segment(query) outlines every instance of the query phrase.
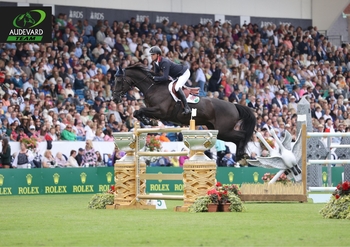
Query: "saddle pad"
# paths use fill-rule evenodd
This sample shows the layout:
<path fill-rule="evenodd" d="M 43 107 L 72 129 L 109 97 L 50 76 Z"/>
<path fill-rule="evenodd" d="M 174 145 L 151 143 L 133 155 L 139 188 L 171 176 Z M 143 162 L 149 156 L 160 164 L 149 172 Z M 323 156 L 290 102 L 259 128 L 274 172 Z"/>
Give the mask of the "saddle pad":
<path fill-rule="evenodd" d="M 200 101 L 200 97 L 198 96 L 196 96 L 189 94 L 186 100 L 189 103 L 198 103 Z M 171 95 L 176 102 L 178 101 L 182 101 L 172 92 L 173 85 L 175 81 L 173 81 L 169 83 L 168 88 L 169 91 Z"/>

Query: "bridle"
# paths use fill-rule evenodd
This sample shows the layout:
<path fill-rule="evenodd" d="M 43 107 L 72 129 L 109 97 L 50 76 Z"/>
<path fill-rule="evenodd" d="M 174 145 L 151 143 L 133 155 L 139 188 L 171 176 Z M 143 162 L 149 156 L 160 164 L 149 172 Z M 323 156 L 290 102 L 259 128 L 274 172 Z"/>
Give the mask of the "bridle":
<path fill-rule="evenodd" d="M 130 83 L 126 78 L 125 71 L 121 77 L 122 79 L 122 88 L 120 92 L 118 94 L 118 98 L 122 98 L 120 97 L 125 94 L 130 88 L 134 86 L 138 87 L 139 83 L 140 83 L 149 77 L 146 74 L 145 77 L 140 80 L 133 83 Z M 146 90 L 144 94 L 146 94 L 149 89 L 156 83 L 154 81 Z M 129 86 L 126 89 L 124 88 L 125 84 L 125 83 Z"/>

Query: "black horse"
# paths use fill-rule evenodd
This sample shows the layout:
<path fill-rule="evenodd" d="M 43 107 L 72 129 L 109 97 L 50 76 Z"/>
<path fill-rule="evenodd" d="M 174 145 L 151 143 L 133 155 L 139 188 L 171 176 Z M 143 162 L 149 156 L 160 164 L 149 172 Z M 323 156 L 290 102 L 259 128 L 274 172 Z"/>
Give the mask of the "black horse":
<path fill-rule="evenodd" d="M 154 74 L 144 66 L 140 64 L 136 64 L 126 68 L 123 76 L 117 77 L 115 83 L 113 98 L 116 103 L 120 102 L 123 95 L 132 87 L 137 87 L 143 94 L 146 107 L 134 112 L 134 117 L 146 124 L 149 124 L 148 118 L 152 118 L 184 125 L 189 125 L 190 115 L 183 115 L 181 101 L 175 102 L 168 89 L 168 83 L 156 83 L 151 79 Z M 214 98 L 205 97 L 201 97 L 199 102 L 194 104 L 188 104 L 192 108 L 197 108 L 197 116 L 195 117 L 196 125 L 205 125 L 209 129 L 215 129 L 219 130 L 218 135 L 218 139 L 235 143 L 237 148 L 236 155 L 238 159 L 243 156 L 247 144 L 251 139 L 256 123 L 256 119 L 251 109 L 248 107 Z"/>

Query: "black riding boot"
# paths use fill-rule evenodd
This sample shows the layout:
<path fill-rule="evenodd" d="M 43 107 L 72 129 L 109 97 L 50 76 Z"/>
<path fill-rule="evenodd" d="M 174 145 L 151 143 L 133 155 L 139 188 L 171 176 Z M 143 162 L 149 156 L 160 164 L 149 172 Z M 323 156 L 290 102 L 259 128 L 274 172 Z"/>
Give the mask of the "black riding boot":
<path fill-rule="evenodd" d="M 181 88 L 178 91 L 178 95 L 180 96 L 180 100 L 181 100 L 184 106 L 182 114 L 186 115 L 187 114 L 191 113 L 191 108 L 188 106 L 185 94 L 184 93 Z"/>

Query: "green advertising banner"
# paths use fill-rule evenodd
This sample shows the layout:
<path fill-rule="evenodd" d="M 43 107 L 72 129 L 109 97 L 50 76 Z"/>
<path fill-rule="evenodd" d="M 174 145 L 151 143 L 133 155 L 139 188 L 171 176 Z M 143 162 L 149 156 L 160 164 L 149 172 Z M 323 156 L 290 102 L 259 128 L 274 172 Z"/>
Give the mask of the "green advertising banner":
<path fill-rule="evenodd" d="M 216 177 L 218 181 L 225 185 L 233 184 L 240 185 L 243 183 L 263 183 L 262 176 L 266 173 L 277 173 L 279 169 L 270 169 L 255 167 L 230 168 L 222 167 L 218 167 Z M 151 180 L 146 182 L 146 189 L 148 193 L 153 192 L 183 192 L 183 184 L 181 180 L 171 180 L 167 181 L 161 180 Z M 182 168 L 163 167 L 147 167 L 147 173 L 183 173 Z M 340 182 L 342 181 L 342 174 L 344 170 L 343 167 L 333 167 L 331 171 L 332 171 L 332 186 L 336 186 Z M 322 176 L 323 186 L 327 187 L 327 180 L 328 178 L 327 167 L 322 167 Z"/>
<path fill-rule="evenodd" d="M 0 169 L 0 195 L 26 195 L 49 194 L 58 194 L 95 193 L 107 191 L 112 184 L 114 184 L 113 168 L 64 168 L 60 169 Z"/>
<path fill-rule="evenodd" d="M 110 185 L 114 184 L 114 169 L 110 167 L 103 168 L 72 168 L 50 169 L 0 169 L 0 196 L 5 195 L 27 195 L 50 194 L 69 194 L 100 193 L 108 190 Z M 265 172 L 275 173 L 279 170 L 275 169 L 270 169 L 250 167 L 246 168 L 229 168 L 219 167 L 217 170 L 217 180 L 224 184 L 235 184 L 240 185 L 243 183 L 263 183 L 262 178 Z M 165 180 L 150 180 L 146 182 L 146 189 L 147 193 L 158 192 L 183 192 L 183 184 L 182 180 L 167 181 Z M 183 172 L 182 168 L 164 167 L 147 167 L 147 173 L 154 173 L 163 174 L 167 173 L 178 174 Z M 332 167 L 332 186 L 336 186 L 342 179 L 343 167 Z M 323 186 L 327 186 L 328 173 L 327 172 L 327 167 L 323 167 L 323 172 L 322 176 Z"/>

